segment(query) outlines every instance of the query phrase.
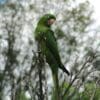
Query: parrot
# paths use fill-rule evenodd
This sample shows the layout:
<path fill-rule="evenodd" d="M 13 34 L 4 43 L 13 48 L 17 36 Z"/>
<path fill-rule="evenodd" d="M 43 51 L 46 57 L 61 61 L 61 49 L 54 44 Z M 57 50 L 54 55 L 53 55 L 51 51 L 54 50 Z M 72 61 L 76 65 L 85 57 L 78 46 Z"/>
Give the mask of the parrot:
<path fill-rule="evenodd" d="M 35 39 L 38 43 L 40 46 L 41 51 L 44 56 L 46 60 L 46 61 L 50 67 L 51 69 L 54 81 L 54 84 L 56 84 L 56 89 L 57 89 L 59 84 L 58 83 L 58 69 L 60 69 L 68 75 L 70 75 L 69 71 L 66 69 L 62 63 L 59 53 L 57 42 L 56 38 L 52 29 L 51 28 L 52 24 L 56 21 L 56 17 L 52 14 L 45 14 L 45 15 L 41 17 L 37 24 L 37 26 L 35 30 Z M 59 100 L 59 99 L 60 98 L 56 99 Z"/>

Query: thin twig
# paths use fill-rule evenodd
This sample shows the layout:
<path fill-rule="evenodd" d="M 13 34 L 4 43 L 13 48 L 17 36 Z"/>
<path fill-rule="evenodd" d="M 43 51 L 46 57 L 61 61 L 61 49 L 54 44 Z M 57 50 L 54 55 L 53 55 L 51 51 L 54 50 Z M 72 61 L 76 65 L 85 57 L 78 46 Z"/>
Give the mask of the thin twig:
<path fill-rule="evenodd" d="M 84 68 L 90 59 L 89 57 L 84 63 L 81 68 L 80 71 L 76 74 L 74 78 L 69 85 L 65 91 L 63 95 L 63 99 L 65 96 L 68 92 L 71 87 L 76 79 L 77 79 L 78 76 Z"/>

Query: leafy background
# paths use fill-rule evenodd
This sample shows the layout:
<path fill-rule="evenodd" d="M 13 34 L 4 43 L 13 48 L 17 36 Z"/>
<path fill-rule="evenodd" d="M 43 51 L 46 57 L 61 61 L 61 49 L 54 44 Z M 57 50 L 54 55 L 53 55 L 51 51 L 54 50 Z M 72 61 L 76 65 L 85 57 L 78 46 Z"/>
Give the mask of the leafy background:
<path fill-rule="evenodd" d="M 71 72 L 71 76 L 69 77 L 59 70 L 59 77 L 62 93 L 67 90 L 68 90 L 63 100 L 70 98 L 72 100 L 82 99 L 83 100 L 90 100 L 88 99 L 95 100 L 93 99 L 99 100 L 100 84 L 100 39 L 99 26 L 95 26 L 95 21 L 93 18 L 93 8 L 88 1 L 72 0 L 35 0 L 9 0 L 3 1 L 0 6 L 0 38 L 0 99 L 7 100 L 39 100 L 39 82 L 37 62 L 37 45 L 34 39 L 34 31 L 36 27 L 38 21 L 41 16 L 46 13 L 50 13 L 54 14 L 57 18 L 56 22 L 52 28 L 55 32 L 55 35 L 57 39 L 60 54 L 63 62 L 67 69 Z M 44 100 L 49 100 L 53 99 L 53 86 L 51 72 L 47 63 L 42 70 L 42 74 L 43 80 L 42 80 Z M 75 79 L 73 83 L 72 83 L 73 79 Z M 72 85 L 70 87 L 71 82 Z M 68 88 L 70 86 L 69 90 Z"/>

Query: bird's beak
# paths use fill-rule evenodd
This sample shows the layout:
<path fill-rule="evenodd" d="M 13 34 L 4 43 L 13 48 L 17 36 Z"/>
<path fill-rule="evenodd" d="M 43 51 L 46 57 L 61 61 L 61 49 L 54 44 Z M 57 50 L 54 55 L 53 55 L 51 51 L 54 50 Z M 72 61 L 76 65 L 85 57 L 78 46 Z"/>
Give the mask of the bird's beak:
<path fill-rule="evenodd" d="M 52 25 L 55 21 L 55 19 L 52 19 L 48 20 L 48 25 Z"/>

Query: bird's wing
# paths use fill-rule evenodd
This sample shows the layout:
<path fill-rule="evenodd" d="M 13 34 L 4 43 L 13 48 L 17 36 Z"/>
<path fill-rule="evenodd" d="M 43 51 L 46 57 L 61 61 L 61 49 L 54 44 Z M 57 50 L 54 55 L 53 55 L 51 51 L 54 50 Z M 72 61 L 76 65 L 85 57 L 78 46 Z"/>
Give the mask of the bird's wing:
<path fill-rule="evenodd" d="M 58 64 L 61 64 L 61 62 L 58 49 L 56 38 L 55 39 L 54 32 L 51 30 L 47 30 L 49 31 L 45 32 L 43 37 L 45 41 L 47 47 L 50 51 L 56 60 Z"/>
<path fill-rule="evenodd" d="M 54 35 L 54 32 L 50 30 L 45 33 L 44 34 L 43 38 L 49 51 L 52 55 L 57 63 L 58 63 L 59 67 L 60 68 L 66 73 L 69 75 L 70 74 L 68 70 L 66 70 L 66 69 L 63 65 L 61 61 L 59 53 L 56 39 Z"/>

